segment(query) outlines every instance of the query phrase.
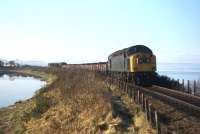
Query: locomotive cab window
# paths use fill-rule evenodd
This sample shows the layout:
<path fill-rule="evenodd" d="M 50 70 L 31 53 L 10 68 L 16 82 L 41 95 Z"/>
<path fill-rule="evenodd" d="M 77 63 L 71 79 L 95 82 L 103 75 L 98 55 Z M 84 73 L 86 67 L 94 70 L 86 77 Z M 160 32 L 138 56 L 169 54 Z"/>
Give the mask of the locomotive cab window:
<path fill-rule="evenodd" d="M 150 64 L 151 62 L 150 58 L 137 58 L 136 61 L 137 64 Z"/>

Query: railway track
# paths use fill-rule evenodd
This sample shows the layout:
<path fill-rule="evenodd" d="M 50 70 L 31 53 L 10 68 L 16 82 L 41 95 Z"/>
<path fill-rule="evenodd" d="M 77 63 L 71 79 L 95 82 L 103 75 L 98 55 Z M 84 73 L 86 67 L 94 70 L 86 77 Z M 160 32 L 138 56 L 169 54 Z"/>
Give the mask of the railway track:
<path fill-rule="evenodd" d="M 151 90 L 165 94 L 169 96 L 173 97 L 182 101 L 184 101 L 198 107 L 200 107 L 200 97 L 196 96 L 186 93 L 170 89 L 154 85 L 151 87 Z"/>
<path fill-rule="evenodd" d="M 185 93 L 181 92 L 166 88 L 154 85 L 151 87 L 146 88 L 144 87 L 135 87 L 139 89 L 145 94 L 152 96 L 152 97 L 168 103 L 171 105 L 175 106 L 177 108 L 182 110 L 186 112 L 189 112 L 199 117 L 200 115 L 200 97 L 195 96 Z"/>
<path fill-rule="evenodd" d="M 200 97 L 198 97 L 185 93 L 184 93 L 170 89 L 154 85 L 151 87 L 146 88 L 144 87 L 136 87 L 136 89 L 140 90 L 149 99 L 153 108 L 158 112 L 159 123 L 159 129 L 161 133 L 172 133 L 176 132 L 186 134 L 195 134 L 200 132 L 199 125 L 200 125 L 199 121 L 200 117 Z"/>

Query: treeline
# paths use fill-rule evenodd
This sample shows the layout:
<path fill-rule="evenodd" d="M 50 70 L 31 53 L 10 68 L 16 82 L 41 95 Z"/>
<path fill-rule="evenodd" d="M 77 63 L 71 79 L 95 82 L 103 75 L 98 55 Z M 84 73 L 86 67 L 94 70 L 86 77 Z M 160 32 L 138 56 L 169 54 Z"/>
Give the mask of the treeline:
<path fill-rule="evenodd" d="M 0 67 L 19 67 L 21 65 L 12 60 L 10 61 L 6 61 L 0 60 Z"/>

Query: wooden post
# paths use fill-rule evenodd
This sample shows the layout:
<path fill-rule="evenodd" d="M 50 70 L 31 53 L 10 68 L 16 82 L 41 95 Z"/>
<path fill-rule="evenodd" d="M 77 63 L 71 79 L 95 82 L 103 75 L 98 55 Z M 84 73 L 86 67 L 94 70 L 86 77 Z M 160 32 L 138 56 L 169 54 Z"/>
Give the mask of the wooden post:
<path fill-rule="evenodd" d="M 187 85 L 188 93 L 190 93 L 190 83 L 189 79 Z"/>
<path fill-rule="evenodd" d="M 149 114 L 148 112 L 149 116 L 148 114 L 149 120 L 150 125 L 152 120 L 151 117 L 151 104 L 149 102 L 148 106 L 148 110 Z"/>
<path fill-rule="evenodd" d="M 120 87 L 123 92 L 123 82 L 121 78 L 120 83 Z"/>
<path fill-rule="evenodd" d="M 141 97 L 142 108 L 144 111 L 144 96 L 142 92 Z"/>
<path fill-rule="evenodd" d="M 124 83 L 122 79 L 121 82 L 121 88 L 123 92 L 123 85 Z"/>
<path fill-rule="evenodd" d="M 129 96 L 131 99 L 132 95 L 132 91 L 129 85 L 128 89 L 129 87 Z"/>
<path fill-rule="evenodd" d="M 123 90 L 125 93 L 125 84 L 126 84 L 124 80 L 123 81 Z"/>
<path fill-rule="evenodd" d="M 182 87 L 184 91 L 184 87 L 185 87 L 184 84 L 184 79 L 182 79 L 182 85 L 183 87 Z"/>
<path fill-rule="evenodd" d="M 127 82 L 125 80 L 125 89 L 126 93 L 128 93 L 127 88 Z"/>
<path fill-rule="evenodd" d="M 124 92 L 126 92 L 126 82 L 124 80 L 124 86 L 123 89 L 124 87 Z"/>
<path fill-rule="evenodd" d="M 196 80 L 194 80 L 194 93 L 192 94 L 196 95 Z"/>
<path fill-rule="evenodd" d="M 111 85 L 113 81 L 113 76 L 112 71 L 110 75 L 111 77 Z"/>
<path fill-rule="evenodd" d="M 179 79 L 177 79 L 177 84 L 178 82 L 177 88 L 180 89 L 180 86 Z"/>
<path fill-rule="evenodd" d="M 126 83 L 125 86 L 127 95 L 128 93 L 128 89 L 127 84 L 129 83 L 125 82 Z"/>
<path fill-rule="evenodd" d="M 144 108 L 145 106 L 144 110 L 145 108 L 146 119 L 147 121 L 148 117 L 147 104 L 147 100 L 148 99 L 144 98 Z"/>
<path fill-rule="evenodd" d="M 135 89 L 132 89 L 132 96 L 134 103 L 135 101 Z"/>
<path fill-rule="evenodd" d="M 118 87 L 120 90 L 120 77 L 118 75 Z"/>
<path fill-rule="evenodd" d="M 123 84 L 124 92 L 126 92 L 126 82 L 124 80 L 124 86 Z"/>
<path fill-rule="evenodd" d="M 158 115 L 156 110 L 154 113 L 155 117 L 155 121 L 156 133 L 159 134 L 159 125 L 158 122 L 159 124 L 158 119 Z"/>
<path fill-rule="evenodd" d="M 129 85 L 129 96 L 131 99 L 132 95 L 132 91 Z"/>
<path fill-rule="evenodd" d="M 128 97 L 129 95 L 129 90 L 126 82 L 126 90 Z"/>
<path fill-rule="evenodd" d="M 120 76 L 118 78 L 118 85 L 119 89 L 121 89 L 121 85 Z"/>
<path fill-rule="evenodd" d="M 140 103 L 140 91 L 138 89 L 137 96 L 137 101 L 139 105 Z"/>

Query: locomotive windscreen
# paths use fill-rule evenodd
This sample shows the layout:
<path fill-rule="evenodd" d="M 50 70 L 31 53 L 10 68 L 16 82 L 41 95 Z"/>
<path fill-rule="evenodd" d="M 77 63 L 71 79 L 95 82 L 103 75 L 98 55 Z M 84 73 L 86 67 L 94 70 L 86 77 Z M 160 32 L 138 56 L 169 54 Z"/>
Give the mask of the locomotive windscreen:
<path fill-rule="evenodd" d="M 138 45 L 131 47 L 127 49 L 127 55 L 129 55 L 139 52 L 152 54 L 152 52 L 148 47 L 141 45 Z"/>

